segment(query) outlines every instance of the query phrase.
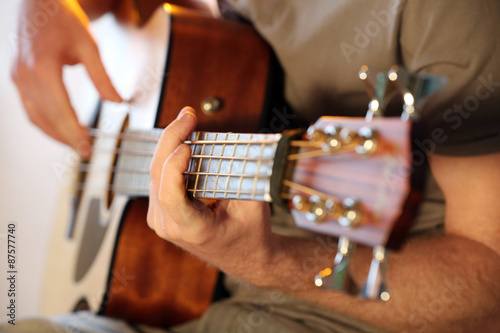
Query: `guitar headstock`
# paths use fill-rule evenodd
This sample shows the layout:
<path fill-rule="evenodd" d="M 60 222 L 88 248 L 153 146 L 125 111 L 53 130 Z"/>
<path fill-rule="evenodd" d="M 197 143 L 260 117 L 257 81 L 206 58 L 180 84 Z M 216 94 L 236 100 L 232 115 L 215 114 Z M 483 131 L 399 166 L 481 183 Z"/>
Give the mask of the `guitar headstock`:
<path fill-rule="evenodd" d="M 422 194 L 421 188 L 413 186 L 418 180 L 412 161 L 413 157 L 412 140 L 412 119 L 416 119 L 416 109 L 426 97 L 444 87 L 445 80 L 440 77 L 427 75 L 420 77 L 395 66 L 387 73 L 371 73 L 364 65 L 359 75 L 366 85 L 371 98 L 366 118 L 336 117 L 322 117 L 306 131 L 302 140 L 290 141 L 291 150 L 287 157 L 290 167 L 283 181 L 284 189 L 283 198 L 287 199 L 289 207 L 297 225 L 301 228 L 339 238 L 338 252 L 332 268 L 328 268 L 317 274 L 315 285 L 347 291 L 352 294 L 360 294 L 364 298 L 388 300 L 390 296 L 384 280 L 388 252 L 385 248 L 398 248 L 415 217 Z M 373 247 L 374 251 L 373 260 L 367 281 L 363 287 L 357 286 L 349 274 L 349 257 L 355 243 Z M 386 118 L 382 117 L 387 100 L 393 97 L 397 92 L 401 94 L 405 102 L 401 118 Z"/>
<path fill-rule="evenodd" d="M 298 149 L 289 155 L 288 159 L 293 162 L 293 172 L 283 183 L 288 189 L 287 197 L 290 201 L 291 211 L 299 227 L 325 234 L 336 236 L 345 236 L 356 242 L 371 246 L 386 244 L 394 223 L 401 215 L 409 189 L 411 143 L 410 141 L 411 123 L 392 118 L 376 118 L 368 123 L 362 118 L 321 117 L 306 133 L 304 141 L 292 141 L 291 145 Z"/>

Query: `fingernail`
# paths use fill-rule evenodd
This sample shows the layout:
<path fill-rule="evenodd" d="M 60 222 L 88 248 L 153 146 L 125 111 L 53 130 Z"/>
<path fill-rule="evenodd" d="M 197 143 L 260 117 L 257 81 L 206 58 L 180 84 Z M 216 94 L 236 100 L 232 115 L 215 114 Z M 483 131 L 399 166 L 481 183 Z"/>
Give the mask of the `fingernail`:
<path fill-rule="evenodd" d="M 192 108 L 186 107 L 181 110 L 177 118 L 178 119 L 188 119 L 184 117 L 190 116 L 194 118 L 196 118 L 196 114 L 194 113 Z"/>

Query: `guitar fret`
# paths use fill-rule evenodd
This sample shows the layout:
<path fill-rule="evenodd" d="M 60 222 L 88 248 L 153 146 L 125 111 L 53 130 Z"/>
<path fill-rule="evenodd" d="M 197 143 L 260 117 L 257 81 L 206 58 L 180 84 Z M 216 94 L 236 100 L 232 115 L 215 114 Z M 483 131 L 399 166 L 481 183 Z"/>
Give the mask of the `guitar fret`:
<path fill-rule="evenodd" d="M 215 146 L 215 144 L 212 144 L 212 147 L 209 156 L 208 160 L 207 173 L 208 171 L 209 173 L 212 160 L 214 150 Z M 203 195 L 205 198 L 206 194 L 206 190 L 208 178 L 211 176 L 207 175 L 209 176 L 205 176 L 205 179 L 203 189 Z M 216 139 L 217 141 L 218 134 L 217 132 L 216 135 Z"/>
<path fill-rule="evenodd" d="M 255 177 L 254 178 L 254 182 L 253 186 L 252 193 L 254 193 L 256 190 L 258 179 L 259 178 Z M 260 159 L 257 163 L 256 174 L 256 176 L 258 175 L 260 171 L 261 161 Z M 265 145 L 263 144 L 262 143 L 261 148 L 260 157 L 262 158 L 263 153 L 264 151 Z M 252 199 L 254 199 L 255 195 L 253 194 L 252 195 Z"/>
<path fill-rule="evenodd" d="M 196 177 L 194 187 L 196 189 L 198 188 L 199 176 L 201 175 L 197 174 Z M 201 167 L 202 163 L 202 158 L 200 158 L 199 161 L 198 168 L 197 172 L 200 172 Z M 207 145 L 203 144 L 201 150 L 201 154 L 203 155 L 206 146 Z M 197 141 L 199 138 L 200 132 L 199 131 L 196 135 Z M 196 196 L 196 192 L 194 192 L 193 194 L 194 198 Z"/>
<path fill-rule="evenodd" d="M 238 189 L 238 195 L 237 197 L 239 200 L 240 196 L 241 189 L 243 178 L 244 177 L 240 177 L 240 179 Z M 245 169 L 247 160 L 245 159 L 243 162 L 242 173 L 245 173 Z M 250 143 L 248 143 L 247 146 L 245 156 L 248 156 L 249 151 L 250 147 Z M 250 135 L 250 140 L 252 139 L 253 135 Z"/>
<path fill-rule="evenodd" d="M 190 159 L 188 163 L 188 170 L 185 174 L 186 177 L 185 188 L 188 188 L 191 178 L 192 175 L 196 175 L 198 173 L 194 172 L 193 174 L 192 170 L 193 170 L 194 159 Z M 191 155 L 193 155 L 195 152 L 196 147 L 194 146 L 190 146 Z"/>
<path fill-rule="evenodd" d="M 231 176 L 230 175 L 227 177 L 225 193 L 224 198 L 228 199 L 227 198 L 228 190 Z M 230 161 L 229 172 L 227 173 L 231 174 L 232 172 L 232 170 L 234 159 L 232 159 Z M 237 143 L 233 145 L 235 146 L 234 147 L 232 157 L 234 158 L 235 156 L 237 145 Z M 239 133 L 236 138 L 236 141 L 239 141 L 238 140 L 240 136 Z"/>
<path fill-rule="evenodd" d="M 215 195 L 215 191 L 217 188 L 218 181 L 220 173 L 222 161 L 222 159 L 219 159 L 219 161 L 216 178 L 215 177 L 214 192 L 214 197 Z M 223 157 L 226 146 L 226 143 L 224 143 L 222 147 L 221 153 L 221 157 L 222 155 Z M 228 134 L 227 132 L 224 139 L 227 140 Z"/>

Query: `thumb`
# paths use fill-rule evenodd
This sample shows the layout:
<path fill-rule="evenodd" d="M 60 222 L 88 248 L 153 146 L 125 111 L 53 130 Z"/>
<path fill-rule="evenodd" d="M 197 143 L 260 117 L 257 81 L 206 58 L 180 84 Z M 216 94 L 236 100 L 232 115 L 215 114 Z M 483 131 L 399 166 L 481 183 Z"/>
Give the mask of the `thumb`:
<path fill-rule="evenodd" d="M 103 99 L 115 102 L 123 102 L 123 99 L 116 90 L 111 81 L 101 60 L 97 46 L 93 40 L 91 40 L 87 47 L 82 48 L 81 55 L 81 61 L 84 65 L 91 79 L 100 95 Z"/>

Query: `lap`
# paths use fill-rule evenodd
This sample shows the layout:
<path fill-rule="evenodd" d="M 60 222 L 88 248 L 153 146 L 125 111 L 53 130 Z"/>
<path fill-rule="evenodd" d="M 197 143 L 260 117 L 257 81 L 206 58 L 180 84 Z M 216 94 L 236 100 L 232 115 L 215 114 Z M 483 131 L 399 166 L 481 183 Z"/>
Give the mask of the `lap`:
<path fill-rule="evenodd" d="M 212 305 L 199 320 L 166 330 L 142 326 L 134 326 L 122 321 L 95 315 L 89 312 L 82 312 L 72 313 L 48 319 L 27 319 L 17 321 L 15 326 L 8 324 L 0 325 L 0 332 L 5 333 L 148 333 L 249 333 L 255 332 L 278 333 L 317 333 L 321 332 L 338 333 L 381 332 L 362 329 L 359 325 L 354 325 L 344 317 L 333 320 L 313 312 L 307 313 L 304 307 L 298 316 L 296 309 L 291 310 L 288 306 L 267 307 L 261 302 L 250 302 L 227 299 Z"/>

